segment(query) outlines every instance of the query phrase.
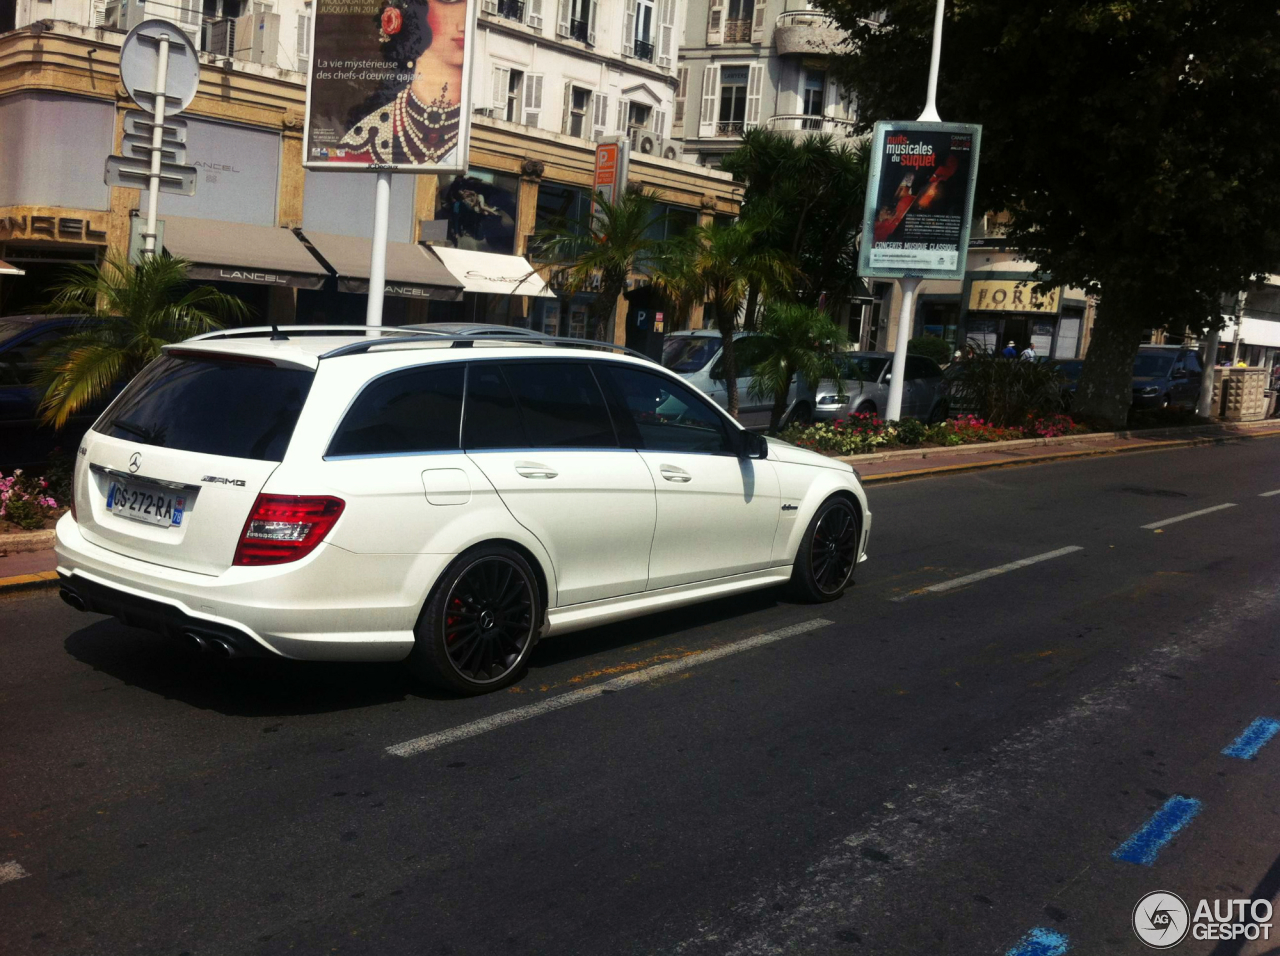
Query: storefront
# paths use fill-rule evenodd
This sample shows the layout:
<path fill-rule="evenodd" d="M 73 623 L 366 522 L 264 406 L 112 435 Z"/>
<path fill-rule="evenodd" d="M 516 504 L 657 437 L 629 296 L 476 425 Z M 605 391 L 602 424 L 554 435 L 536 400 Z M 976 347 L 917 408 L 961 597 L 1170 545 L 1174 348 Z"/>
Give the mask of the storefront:
<path fill-rule="evenodd" d="M 428 250 L 462 285 L 464 292 L 459 320 L 470 322 L 486 322 L 542 329 L 542 323 L 534 321 L 541 311 L 532 304 L 542 299 L 555 299 L 555 294 L 525 257 L 444 246 L 431 246 Z"/>

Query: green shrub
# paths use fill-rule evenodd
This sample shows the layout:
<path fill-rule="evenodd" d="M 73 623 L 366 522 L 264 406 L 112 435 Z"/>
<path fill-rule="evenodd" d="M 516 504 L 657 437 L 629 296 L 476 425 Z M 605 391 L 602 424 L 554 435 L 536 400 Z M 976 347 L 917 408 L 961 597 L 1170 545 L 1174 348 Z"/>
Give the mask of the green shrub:
<path fill-rule="evenodd" d="M 982 352 L 960 364 L 950 386 L 951 404 L 953 408 L 971 409 L 974 415 L 995 427 L 1021 427 L 1028 419 L 1054 415 L 1062 411 L 1064 379 L 1054 363 L 1007 359 L 989 352 Z"/>
<path fill-rule="evenodd" d="M 908 354 L 919 355 L 930 359 L 941 365 L 945 365 L 951 361 L 953 351 L 951 347 L 945 340 L 933 335 L 927 335 L 919 337 L 911 338 L 908 343 L 907 350 Z"/>
<path fill-rule="evenodd" d="M 924 423 L 916 419 L 902 419 L 892 426 L 896 434 L 896 440 L 903 445 L 911 446 L 918 445 L 925 441 L 929 430 Z"/>

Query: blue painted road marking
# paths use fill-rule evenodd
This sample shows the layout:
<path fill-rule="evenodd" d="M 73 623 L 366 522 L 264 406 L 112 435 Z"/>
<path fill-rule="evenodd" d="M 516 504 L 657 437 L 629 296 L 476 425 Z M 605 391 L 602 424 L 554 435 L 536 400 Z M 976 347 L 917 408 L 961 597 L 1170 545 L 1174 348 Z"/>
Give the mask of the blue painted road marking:
<path fill-rule="evenodd" d="M 1155 813 L 1147 823 L 1111 854 L 1114 860 L 1148 866 L 1152 866 L 1158 853 L 1172 838 L 1181 829 L 1201 811 L 1202 805 L 1198 799 L 1182 796 L 1173 796 Z"/>
<path fill-rule="evenodd" d="M 1042 928 L 1035 928 L 1028 932 L 1015 946 L 1007 952 L 1005 956 L 1062 956 L 1069 950 L 1069 943 L 1066 936 L 1053 930 Z"/>
<path fill-rule="evenodd" d="M 1256 718 L 1231 745 L 1221 751 L 1222 755 L 1246 760 L 1253 759 L 1265 744 L 1280 731 L 1280 721 L 1268 718 Z"/>

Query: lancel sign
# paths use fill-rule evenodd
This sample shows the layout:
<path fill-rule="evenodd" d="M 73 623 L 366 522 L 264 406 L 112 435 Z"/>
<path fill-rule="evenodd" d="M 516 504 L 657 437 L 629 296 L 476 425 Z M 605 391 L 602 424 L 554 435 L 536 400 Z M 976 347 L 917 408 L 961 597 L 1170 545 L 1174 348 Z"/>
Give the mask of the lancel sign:
<path fill-rule="evenodd" d="M 11 216 L 0 217 L 0 230 L 8 230 L 11 237 L 19 235 L 44 238 L 103 243 L 107 241 L 106 230 L 96 229 L 88 218 L 40 216 Z"/>

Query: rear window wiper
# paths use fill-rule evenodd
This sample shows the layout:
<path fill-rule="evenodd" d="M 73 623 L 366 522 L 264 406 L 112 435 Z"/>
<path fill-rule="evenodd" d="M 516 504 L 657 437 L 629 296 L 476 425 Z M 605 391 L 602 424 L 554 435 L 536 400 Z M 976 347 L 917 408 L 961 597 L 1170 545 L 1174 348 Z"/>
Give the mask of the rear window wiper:
<path fill-rule="evenodd" d="M 145 426 L 121 420 L 115 420 L 110 423 L 110 427 L 119 429 L 125 431 L 138 437 L 149 443 L 160 444 L 158 433 L 154 430 Z"/>

